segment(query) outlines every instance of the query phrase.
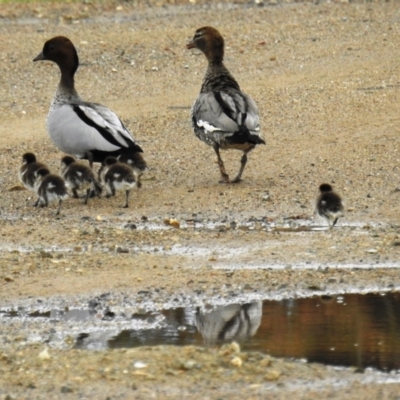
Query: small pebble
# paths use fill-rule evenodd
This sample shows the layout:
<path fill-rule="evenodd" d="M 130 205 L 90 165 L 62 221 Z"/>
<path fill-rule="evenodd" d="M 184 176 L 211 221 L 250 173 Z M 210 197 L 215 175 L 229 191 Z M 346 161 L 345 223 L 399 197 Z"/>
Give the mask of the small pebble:
<path fill-rule="evenodd" d="M 49 353 L 47 348 L 45 349 L 41 352 L 39 353 L 38 357 L 39 359 L 44 361 L 45 360 L 49 360 L 51 357 Z"/>

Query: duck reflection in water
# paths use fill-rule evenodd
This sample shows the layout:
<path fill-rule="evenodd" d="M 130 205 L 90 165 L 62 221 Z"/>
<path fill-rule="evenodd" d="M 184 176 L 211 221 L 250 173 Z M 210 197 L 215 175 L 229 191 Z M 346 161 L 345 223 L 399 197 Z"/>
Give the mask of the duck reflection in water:
<path fill-rule="evenodd" d="M 233 304 L 216 308 L 209 312 L 202 310 L 198 307 L 195 316 L 195 324 L 197 328 L 201 333 L 206 344 L 214 344 L 232 341 L 243 342 L 253 336 L 257 331 L 261 323 L 262 311 L 262 302 L 258 301 L 253 303 L 241 304 Z"/>

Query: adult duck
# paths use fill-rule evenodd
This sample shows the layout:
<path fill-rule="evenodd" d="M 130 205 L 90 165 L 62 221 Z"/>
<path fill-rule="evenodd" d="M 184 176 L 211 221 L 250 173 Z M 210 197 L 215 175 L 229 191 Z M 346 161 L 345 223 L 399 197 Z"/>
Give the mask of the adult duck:
<path fill-rule="evenodd" d="M 221 34 L 214 27 L 207 26 L 197 29 L 193 38 L 187 45 L 188 49 L 196 48 L 202 51 L 207 58 L 208 66 L 201 88 L 200 93 L 191 110 L 192 124 L 195 135 L 201 140 L 212 147 L 216 153 L 221 176 L 221 183 L 234 183 L 239 182 L 247 162 L 247 154 L 259 144 L 266 144 L 260 135 L 259 114 L 256 104 L 251 97 L 242 92 L 237 82 L 223 63 L 224 51 L 224 40 Z M 231 181 L 225 170 L 224 164 L 220 154 L 220 149 L 237 149 L 243 152 L 240 169 L 236 177 Z"/>
<path fill-rule="evenodd" d="M 47 118 L 47 127 L 49 135 L 54 144 L 62 151 L 80 159 L 88 159 L 91 166 L 95 162 L 103 162 L 107 156 L 118 156 L 122 154 L 129 154 L 142 151 L 141 147 L 136 143 L 132 135 L 115 113 L 103 105 L 82 100 L 75 89 L 74 77 L 79 65 L 79 60 L 77 52 L 71 40 L 62 36 L 57 36 L 45 42 L 43 50 L 33 61 L 49 60 L 55 62 L 60 69 L 61 78 Z"/>

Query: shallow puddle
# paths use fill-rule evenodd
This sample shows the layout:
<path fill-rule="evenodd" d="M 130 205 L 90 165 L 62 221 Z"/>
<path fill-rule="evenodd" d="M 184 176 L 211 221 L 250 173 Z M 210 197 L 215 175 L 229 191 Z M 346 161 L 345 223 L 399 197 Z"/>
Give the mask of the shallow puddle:
<path fill-rule="evenodd" d="M 388 293 L 350 294 L 331 296 L 326 295 L 297 299 L 255 301 L 250 303 L 201 308 L 177 308 L 155 312 L 102 309 L 96 301 L 81 309 L 50 310 L 25 313 L 22 308 L 15 310 L 0 310 L 0 320 L 5 323 L 21 322 L 21 328 L 30 330 L 31 340 L 59 346 L 68 342 L 78 348 L 92 349 L 119 348 L 158 345 L 214 345 L 235 340 L 239 342 L 245 350 L 260 351 L 274 356 L 295 358 L 332 365 L 357 367 L 361 371 L 368 366 L 386 371 L 400 370 L 400 292 Z M 40 335 L 40 326 L 45 328 Z"/>

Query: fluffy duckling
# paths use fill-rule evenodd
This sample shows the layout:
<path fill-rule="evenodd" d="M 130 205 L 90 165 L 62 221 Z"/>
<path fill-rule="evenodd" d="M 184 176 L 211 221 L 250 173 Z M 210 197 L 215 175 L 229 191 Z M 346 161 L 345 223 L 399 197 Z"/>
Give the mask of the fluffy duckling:
<path fill-rule="evenodd" d="M 29 190 L 35 191 L 34 187 L 36 179 L 36 175 L 35 174 L 38 169 L 43 168 L 48 168 L 45 164 L 37 161 L 35 154 L 29 152 L 22 155 L 22 163 L 19 170 L 19 178 L 22 184 Z"/>
<path fill-rule="evenodd" d="M 114 196 L 117 190 L 125 190 L 126 198 L 123 208 L 127 208 L 128 206 L 130 190 L 136 186 L 136 183 L 133 169 L 127 164 L 119 162 L 115 157 L 107 157 L 104 162 L 101 173 L 101 178 L 104 184 L 106 191 L 108 197 Z"/>
<path fill-rule="evenodd" d="M 136 152 L 137 153 L 127 154 L 121 154 L 121 155 L 117 157 L 117 160 L 122 163 L 126 163 L 126 164 L 130 165 L 133 170 L 136 182 L 136 185 L 139 189 L 142 185 L 141 181 L 141 177 L 144 172 L 144 171 L 148 169 L 146 161 L 145 161 L 142 153 Z"/>
<path fill-rule="evenodd" d="M 108 156 L 117 156 L 124 153 L 130 154 L 143 151 L 135 141 L 132 135 L 115 113 L 106 107 L 96 103 L 86 102 L 82 100 L 75 89 L 74 82 L 74 77 L 79 65 L 78 55 L 73 43 L 67 38 L 59 35 L 45 42 L 43 50 L 33 61 L 47 60 L 55 62 L 61 71 L 61 78 L 47 118 L 47 129 L 52 142 L 62 151 L 80 159 L 88 159 L 91 167 L 93 162 L 102 162 Z"/>
<path fill-rule="evenodd" d="M 316 206 L 316 210 L 319 215 L 327 220 L 330 230 L 334 227 L 337 222 L 339 217 L 343 216 L 343 207 L 341 198 L 338 194 L 334 192 L 332 186 L 329 184 L 324 183 L 319 186 L 320 195 L 317 200 Z"/>
<path fill-rule="evenodd" d="M 84 204 L 87 204 L 89 198 L 91 193 L 96 194 L 100 199 L 102 188 L 100 184 L 96 179 L 93 170 L 86 165 L 76 161 L 72 156 L 64 156 L 61 160 L 61 172 L 67 187 L 72 192 L 74 199 L 79 197 L 78 191 L 85 191 Z"/>
<path fill-rule="evenodd" d="M 66 199 L 68 196 L 67 188 L 64 180 L 60 176 L 50 173 L 49 169 L 45 168 L 39 168 L 36 172 L 35 190 L 38 196 L 37 206 L 42 207 L 47 207 L 50 203 L 58 201 L 58 207 L 56 215 L 59 215 L 61 209 L 62 201 Z"/>
<path fill-rule="evenodd" d="M 213 147 L 217 157 L 222 183 L 232 183 L 239 182 L 247 162 L 247 154 L 259 144 L 266 144 L 260 135 L 259 116 L 258 108 L 252 98 L 241 91 L 238 83 L 225 66 L 223 62 L 224 52 L 224 39 L 214 27 L 207 26 L 197 29 L 193 39 L 186 45 L 187 49 L 197 48 L 203 52 L 207 59 L 208 67 L 201 88 L 200 93 L 191 110 L 192 125 L 196 136 L 205 143 Z M 220 154 L 220 149 L 237 149 L 243 152 L 240 169 L 236 177 L 231 181 L 225 170 L 224 164 Z"/>

